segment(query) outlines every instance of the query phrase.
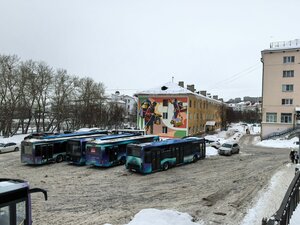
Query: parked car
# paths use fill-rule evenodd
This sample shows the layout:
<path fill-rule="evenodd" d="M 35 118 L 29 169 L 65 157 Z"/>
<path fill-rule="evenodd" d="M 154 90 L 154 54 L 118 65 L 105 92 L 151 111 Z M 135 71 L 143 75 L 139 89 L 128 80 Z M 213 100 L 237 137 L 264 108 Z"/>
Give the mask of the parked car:
<path fill-rule="evenodd" d="M 13 142 L 8 142 L 10 143 L 0 143 L 0 153 L 6 152 L 17 151 L 19 150 L 19 145 L 17 145 L 17 144 Z"/>
<path fill-rule="evenodd" d="M 229 156 L 236 153 L 239 153 L 240 149 L 240 148 L 237 142 L 229 142 L 222 144 L 222 145 L 218 150 L 218 154 L 221 155 L 227 155 Z"/>
<path fill-rule="evenodd" d="M 217 149 L 221 146 L 220 142 L 218 141 L 213 140 L 205 139 L 206 145 L 208 147 L 213 147 Z"/>

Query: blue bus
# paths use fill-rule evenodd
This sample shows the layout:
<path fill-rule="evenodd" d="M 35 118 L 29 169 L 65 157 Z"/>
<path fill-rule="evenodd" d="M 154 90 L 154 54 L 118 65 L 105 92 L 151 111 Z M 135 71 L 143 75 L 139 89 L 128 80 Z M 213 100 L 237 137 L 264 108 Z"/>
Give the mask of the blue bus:
<path fill-rule="evenodd" d="M 65 159 L 67 142 L 68 140 L 78 138 L 76 139 L 87 138 L 96 138 L 107 135 L 106 133 L 96 132 L 78 132 L 77 136 L 68 134 L 62 135 L 55 135 L 55 138 L 51 136 L 50 138 L 34 139 L 26 139 L 21 142 L 21 162 L 23 163 L 35 165 L 33 164 L 45 164 L 51 162 L 57 162 L 57 163 L 61 162 Z"/>
<path fill-rule="evenodd" d="M 125 164 L 126 160 L 126 146 L 129 144 L 136 143 L 134 144 L 141 143 L 159 141 L 159 136 L 153 135 L 139 135 L 141 136 L 136 136 L 121 138 L 110 140 L 96 140 L 87 142 L 86 147 L 86 165 L 90 165 L 102 167 L 108 167 L 116 165 Z"/>
<path fill-rule="evenodd" d="M 170 139 L 159 142 L 139 144 L 131 144 L 127 146 L 126 161 L 126 168 L 132 171 L 143 173 L 149 173 L 162 170 L 166 170 L 172 167 L 183 164 L 194 162 L 198 160 L 206 157 L 205 138 L 189 137 L 181 139 Z"/>
<path fill-rule="evenodd" d="M 86 161 L 86 143 L 90 141 L 97 140 L 107 140 L 119 138 L 134 136 L 138 136 L 140 134 L 130 133 L 124 133 L 120 134 L 116 134 L 110 135 L 94 138 L 88 137 L 77 139 L 72 139 L 67 141 L 66 154 L 66 161 L 78 165 L 85 165 Z"/>
<path fill-rule="evenodd" d="M 30 193 L 41 192 L 44 194 L 45 200 L 47 200 L 47 193 L 44 189 L 36 188 L 30 189 L 28 182 L 22 180 L 14 179 L 0 178 L 0 225 L 32 225 L 31 208 L 31 200 Z"/>

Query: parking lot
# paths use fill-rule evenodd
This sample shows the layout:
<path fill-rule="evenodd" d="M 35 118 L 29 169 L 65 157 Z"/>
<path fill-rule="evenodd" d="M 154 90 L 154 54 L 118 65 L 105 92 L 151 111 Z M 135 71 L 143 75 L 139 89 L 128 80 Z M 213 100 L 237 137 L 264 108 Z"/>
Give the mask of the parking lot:
<path fill-rule="evenodd" d="M 90 225 L 107 223 L 115 225 L 128 223 L 134 215 L 142 209 L 147 208 L 172 209 L 182 212 L 187 212 L 197 220 L 202 220 L 207 224 L 237 224 L 243 219 L 255 196 L 269 181 L 272 175 L 288 162 L 289 149 L 280 149 L 264 148 L 251 146 L 252 136 L 246 135 L 240 139 L 241 150 L 239 154 L 235 154 L 229 157 L 225 156 L 213 156 L 195 163 L 169 169 L 168 171 L 154 173 L 149 175 L 141 175 L 127 171 L 123 165 L 105 169 L 83 166 L 76 166 L 63 163 L 40 166 L 29 166 L 20 163 L 20 152 L 15 152 L 0 154 L 1 172 L 1 177 L 23 179 L 29 181 L 31 186 L 43 188 L 48 191 L 48 201 L 44 201 L 42 194 L 32 194 L 32 211 L 34 224 L 41 225 L 81 224 Z"/>

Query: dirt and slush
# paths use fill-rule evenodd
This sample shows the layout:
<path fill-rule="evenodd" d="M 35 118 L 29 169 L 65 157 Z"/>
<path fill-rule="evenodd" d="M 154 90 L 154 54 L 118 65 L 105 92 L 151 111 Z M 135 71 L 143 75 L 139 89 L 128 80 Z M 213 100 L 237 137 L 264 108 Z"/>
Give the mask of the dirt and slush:
<path fill-rule="evenodd" d="M 194 163 L 169 169 L 168 171 L 158 172 L 148 175 L 137 174 L 126 170 L 124 165 L 105 169 L 86 166 L 76 166 L 64 162 L 38 166 L 25 165 L 20 162 L 20 152 L 0 154 L 0 163 L 1 167 L 0 178 L 14 178 L 29 181 L 31 188 L 37 187 L 46 189 L 48 193 L 48 201 L 44 200 L 41 193 L 32 194 L 32 216 L 34 225 L 101 225 L 107 223 L 114 225 L 121 225 L 126 224 L 141 210 L 146 208 L 171 209 L 187 213 L 194 217 L 195 221 L 200 220 L 207 224 L 222 224 L 235 225 L 240 223 L 253 203 L 253 200 L 261 189 L 267 185 L 273 175 L 288 163 L 289 149 L 278 149 L 257 147 L 251 144 L 254 137 L 250 135 L 245 135 L 240 140 L 241 149 L 240 154 L 236 154 L 229 157 L 221 156 L 209 157 Z"/>

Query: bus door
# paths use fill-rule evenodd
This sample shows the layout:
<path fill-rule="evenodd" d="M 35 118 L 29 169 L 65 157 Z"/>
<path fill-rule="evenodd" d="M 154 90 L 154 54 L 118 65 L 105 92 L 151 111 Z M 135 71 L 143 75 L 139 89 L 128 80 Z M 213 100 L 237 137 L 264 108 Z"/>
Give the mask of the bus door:
<path fill-rule="evenodd" d="M 158 170 L 161 168 L 160 162 L 161 164 L 161 150 L 159 149 L 155 149 L 155 150 L 151 152 L 152 164 L 152 169 L 153 171 Z"/>
<path fill-rule="evenodd" d="M 43 145 L 42 147 L 41 145 L 42 158 L 43 160 L 47 160 L 48 161 L 53 158 L 53 149 L 51 145 Z"/>
<path fill-rule="evenodd" d="M 109 160 L 109 162 L 113 162 L 117 160 L 118 155 L 118 151 L 119 147 L 117 146 L 111 146 L 113 147 L 109 147 L 105 148 L 108 150 Z"/>
<path fill-rule="evenodd" d="M 175 149 L 176 160 L 176 164 L 180 164 L 183 163 L 184 154 L 184 150 L 182 146 L 176 146 Z"/>

